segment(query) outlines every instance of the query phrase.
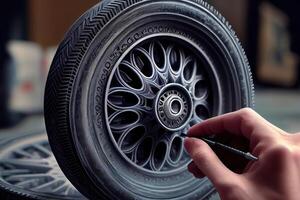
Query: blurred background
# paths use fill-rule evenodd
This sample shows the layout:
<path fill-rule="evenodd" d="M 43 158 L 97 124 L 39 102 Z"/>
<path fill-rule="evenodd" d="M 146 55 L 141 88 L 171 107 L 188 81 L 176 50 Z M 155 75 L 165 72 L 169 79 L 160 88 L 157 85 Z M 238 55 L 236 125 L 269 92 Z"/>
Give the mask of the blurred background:
<path fill-rule="evenodd" d="M 65 33 L 75 20 L 86 10 L 98 2 L 97 0 L 29 0 L 25 1 L 11 0 L 3 2 L 0 8 L 0 126 L 0 132 L 9 132 L 13 130 L 33 129 L 37 127 L 43 127 L 43 92 L 48 70 L 58 45 Z M 256 90 L 256 105 L 255 110 L 277 126 L 291 132 L 300 131 L 300 85 L 299 59 L 300 51 L 300 12 L 300 2 L 293 0 L 264 0 L 207 0 L 226 17 L 239 37 L 249 59 L 253 74 Z"/>

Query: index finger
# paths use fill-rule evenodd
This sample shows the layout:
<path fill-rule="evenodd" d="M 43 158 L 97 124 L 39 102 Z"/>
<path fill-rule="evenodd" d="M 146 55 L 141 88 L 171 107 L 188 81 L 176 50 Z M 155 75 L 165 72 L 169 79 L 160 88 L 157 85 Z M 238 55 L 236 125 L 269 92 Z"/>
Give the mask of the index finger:
<path fill-rule="evenodd" d="M 198 137 L 212 135 L 217 135 L 226 133 L 230 133 L 239 136 L 243 136 L 249 140 L 253 137 L 258 139 L 268 135 L 268 133 L 271 127 L 269 122 L 268 122 L 262 117 L 250 108 L 245 108 L 238 111 L 230 113 L 224 115 L 209 119 L 201 123 L 194 126 L 189 130 L 188 135 L 190 137 Z M 257 131 L 262 129 L 264 131 Z"/>

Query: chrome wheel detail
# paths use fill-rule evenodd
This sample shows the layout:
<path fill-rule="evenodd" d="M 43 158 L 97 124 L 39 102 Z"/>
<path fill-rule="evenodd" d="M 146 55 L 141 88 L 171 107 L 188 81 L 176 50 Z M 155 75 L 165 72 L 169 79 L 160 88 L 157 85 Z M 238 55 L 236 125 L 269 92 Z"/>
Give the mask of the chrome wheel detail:
<path fill-rule="evenodd" d="M 169 131 L 176 131 L 180 130 L 186 126 L 189 122 L 192 115 L 192 106 L 193 102 L 189 93 L 184 87 L 179 84 L 171 83 L 162 88 L 158 94 L 157 93 L 157 98 L 154 105 L 155 113 L 157 119 L 159 124 L 164 128 Z"/>
<path fill-rule="evenodd" d="M 172 39 L 165 37 L 155 37 L 138 44 L 123 58 L 122 58 L 112 74 L 108 85 L 106 113 L 107 113 L 108 125 L 113 140 L 124 158 L 140 169 L 156 172 L 165 172 L 173 170 L 177 170 L 188 163 L 189 158 L 184 151 L 182 138 L 178 136 L 186 133 L 189 127 L 214 115 L 213 110 L 214 105 L 212 99 L 213 93 L 211 83 L 208 75 L 210 66 L 204 66 L 204 62 L 200 52 L 195 52 L 191 45 L 181 41 Z"/>

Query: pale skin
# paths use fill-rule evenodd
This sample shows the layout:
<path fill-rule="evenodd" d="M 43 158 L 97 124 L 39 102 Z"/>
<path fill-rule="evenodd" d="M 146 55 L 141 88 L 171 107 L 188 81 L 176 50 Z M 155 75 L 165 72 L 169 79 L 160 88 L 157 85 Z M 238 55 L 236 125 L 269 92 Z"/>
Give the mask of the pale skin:
<path fill-rule="evenodd" d="M 300 134 L 291 134 L 284 131 L 273 125 L 267 121 L 250 108 L 246 108 L 235 112 L 212 118 L 194 126 L 190 129 L 188 134 L 189 138 L 186 138 L 184 144 L 193 161 L 189 164 L 188 169 L 195 177 L 200 178 L 207 176 L 214 185 L 222 200 L 248 200 L 252 199 L 257 200 L 296 200 L 300 199 Z M 244 137 L 250 142 L 250 152 L 259 158 L 259 160 L 249 162 L 242 173 L 236 173 L 228 169 L 217 156 L 211 148 L 203 141 L 199 137 L 210 135 L 221 135 L 225 133 Z"/>

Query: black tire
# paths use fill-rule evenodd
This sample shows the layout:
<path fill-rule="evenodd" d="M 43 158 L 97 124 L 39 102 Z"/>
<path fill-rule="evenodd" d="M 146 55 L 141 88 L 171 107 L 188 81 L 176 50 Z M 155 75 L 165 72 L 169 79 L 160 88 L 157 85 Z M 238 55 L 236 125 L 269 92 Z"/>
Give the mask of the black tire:
<path fill-rule="evenodd" d="M 45 91 L 45 118 L 47 131 L 52 149 L 63 171 L 77 189 L 91 199 L 208 199 L 216 192 L 207 179 L 196 180 L 186 169 L 189 159 L 182 147 L 181 133 L 185 134 L 188 127 L 207 118 L 246 107 L 252 107 L 254 92 L 251 75 L 247 59 L 241 46 L 230 26 L 221 15 L 205 2 L 200 0 L 106 0 L 93 7 L 80 18 L 66 35 L 57 52 L 50 70 Z M 132 128 L 139 122 L 144 129 Z M 178 159 L 176 163 L 171 157 L 172 151 Z M 179 104 L 180 116 L 172 121 L 177 113 Z M 139 136 L 134 137 L 133 129 L 138 131 Z M 164 106 L 160 114 L 159 101 Z M 139 106 L 142 98 L 144 103 L 142 108 Z M 128 142 L 132 142 L 136 142 L 128 147 Z M 170 112 L 177 112 L 173 115 L 169 116 Z M 119 130 L 121 136 L 115 136 Z M 193 67 L 186 67 L 192 62 Z M 116 88 L 118 95 L 113 95 Z M 169 101 L 164 101 L 164 94 Z M 128 141 L 123 141 L 130 134 Z M 150 124 L 154 131 L 150 132 Z M 169 107 L 176 106 L 170 111 Z"/>
<path fill-rule="evenodd" d="M 52 199 L 53 200 L 82 200 L 87 199 L 77 191 L 66 178 L 58 166 L 51 151 L 45 131 L 34 133 L 20 133 L 15 136 L 6 136 L 0 138 L 0 199 L 6 200 L 25 200 L 29 199 L 48 200 Z"/>

